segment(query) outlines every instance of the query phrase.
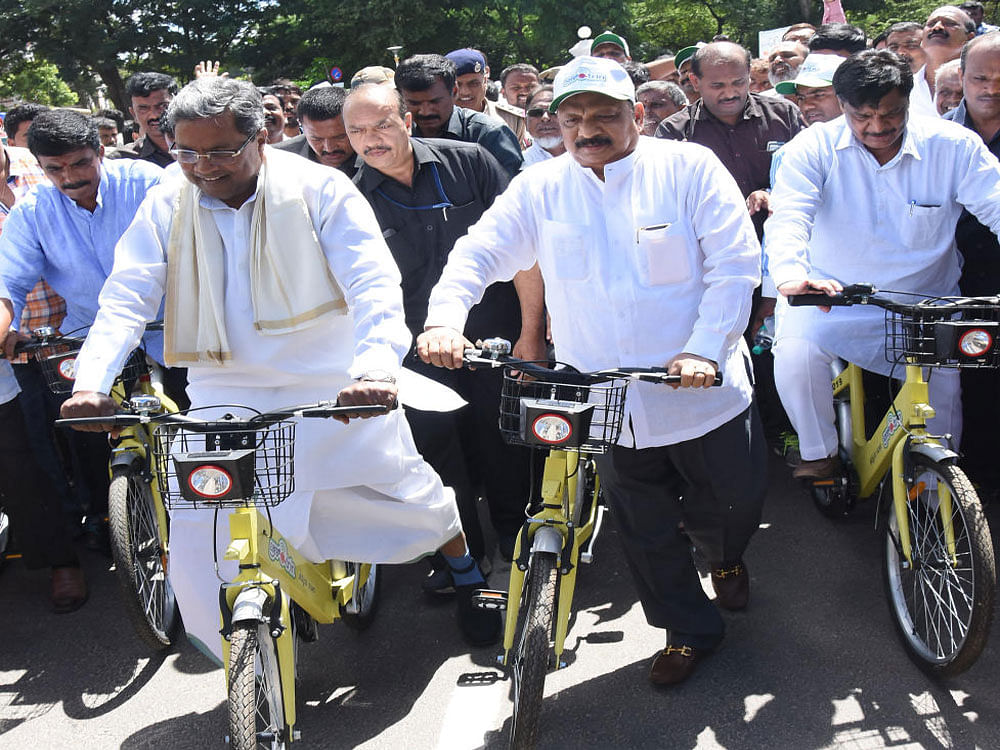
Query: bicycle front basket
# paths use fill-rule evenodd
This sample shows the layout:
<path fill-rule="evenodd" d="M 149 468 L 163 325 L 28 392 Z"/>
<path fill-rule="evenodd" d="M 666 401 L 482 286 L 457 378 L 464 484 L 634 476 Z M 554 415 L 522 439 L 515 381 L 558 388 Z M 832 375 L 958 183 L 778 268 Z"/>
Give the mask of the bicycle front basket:
<path fill-rule="evenodd" d="M 154 454 L 159 488 L 166 505 L 171 508 L 211 508 L 244 506 L 277 506 L 294 491 L 294 473 L 293 458 L 295 434 L 295 423 L 288 420 L 265 426 L 235 419 L 230 427 L 221 420 L 206 431 L 200 424 L 196 431 L 183 424 L 166 423 L 156 426 Z"/>
<path fill-rule="evenodd" d="M 922 304 L 910 306 L 901 311 L 886 311 L 885 339 L 886 359 L 893 363 L 949 368 L 997 368 L 1000 364 L 1000 312 L 996 306 L 970 299 L 958 302 L 938 301 L 933 304 Z"/>
<path fill-rule="evenodd" d="M 82 345 L 76 342 L 70 343 L 61 343 L 56 339 L 52 344 L 38 350 L 36 357 L 41 366 L 46 382 L 53 394 L 60 395 L 71 393 L 74 387 L 76 370 L 76 360 Z M 129 356 L 117 379 L 129 384 L 133 383 L 137 378 L 148 370 L 144 351 L 137 347 Z"/>
<path fill-rule="evenodd" d="M 624 414 L 625 397 L 628 381 L 619 377 L 584 385 L 558 382 L 554 375 L 552 380 L 526 379 L 513 368 L 504 368 L 500 410 L 500 429 L 505 441 L 513 445 L 523 445 L 539 449 L 575 449 L 588 453 L 605 453 L 610 445 L 616 442 L 620 433 Z"/>

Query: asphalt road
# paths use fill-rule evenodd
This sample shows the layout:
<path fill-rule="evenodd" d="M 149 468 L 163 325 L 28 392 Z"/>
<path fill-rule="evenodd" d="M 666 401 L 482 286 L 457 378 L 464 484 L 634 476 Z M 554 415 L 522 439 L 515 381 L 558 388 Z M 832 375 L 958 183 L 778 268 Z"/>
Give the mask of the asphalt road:
<path fill-rule="evenodd" d="M 946 683 L 933 683 L 909 662 L 895 637 L 881 588 L 879 547 L 872 531 L 872 507 L 862 507 L 850 521 L 834 524 L 817 514 L 780 462 L 774 460 L 765 520 L 746 557 L 754 581 L 751 605 L 746 613 L 727 614 L 728 634 L 722 648 L 683 687 L 655 690 L 645 679 L 651 657 L 661 645 L 662 634 L 645 624 L 610 523 L 598 544 L 595 564 L 581 570 L 566 668 L 548 676 L 540 748 L 772 748 L 780 750 L 908 748 L 1000 748 L 999 633 L 995 632 L 981 660 L 967 673 Z M 106 561 L 90 554 L 85 561 L 93 594 L 85 607 L 74 615 L 54 616 L 48 612 L 47 576 L 11 563 L 0 575 L 0 748 L 223 748 L 226 735 L 223 675 L 186 643 L 165 655 L 151 657 L 129 629 Z M 508 683 L 458 688 L 458 675 L 490 668 L 496 652 L 490 648 L 469 653 L 458 638 L 452 606 L 429 605 L 419 592 L 422 565 L 385 569 L 380 613 L 371 629 L 359 635 L 336 625 L 321 628 L 321 640 L 300 649 L 299 713 L 304 748 L 462 749 L 503 747 L 509 714 Z M 1000 507 L 987 510 L 994 529 L 1000 529 Z M 505 587 L 502 575 L 492 584 Z"/>

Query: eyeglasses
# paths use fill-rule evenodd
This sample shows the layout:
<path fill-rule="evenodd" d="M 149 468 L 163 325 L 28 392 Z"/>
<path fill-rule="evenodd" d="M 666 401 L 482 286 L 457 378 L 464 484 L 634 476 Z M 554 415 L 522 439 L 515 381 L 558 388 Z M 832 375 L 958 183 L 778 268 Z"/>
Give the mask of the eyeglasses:
<path fill-rule="evenodd" d="M 534 108 L 526 110 L 526 114 L 528 117 L 539 118 L 546 114 L 549 114 L 549 110 L 546 108 Z"/>
<path fill-rule="evenodd" d="M 224 162 L 237 158 L 259 133 L 252 133 L 237 150 L 217 150 L 204 153 L 200 153 L 196 151 L 187 149 L 171 148 L 168 153 L 178 162 L 184 164 L 196 164 L 203 158 L 211 162 Z"/>

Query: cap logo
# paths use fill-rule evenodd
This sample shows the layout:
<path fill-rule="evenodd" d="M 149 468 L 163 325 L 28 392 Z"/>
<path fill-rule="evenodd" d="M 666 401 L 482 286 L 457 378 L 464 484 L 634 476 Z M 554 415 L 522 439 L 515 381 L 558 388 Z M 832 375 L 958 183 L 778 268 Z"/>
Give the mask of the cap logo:
<path fill-rule="evenodd" d="M 478 73 L 482 71 L 482 66 L 477 60 L 474 65 L 474 73 Z"/>

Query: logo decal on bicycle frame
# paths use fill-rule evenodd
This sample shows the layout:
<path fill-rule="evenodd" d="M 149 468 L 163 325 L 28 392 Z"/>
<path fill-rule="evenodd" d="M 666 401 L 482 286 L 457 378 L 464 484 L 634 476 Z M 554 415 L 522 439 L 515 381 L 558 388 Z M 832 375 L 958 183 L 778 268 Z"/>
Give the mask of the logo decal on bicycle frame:
<path fill-rule="evenodd" d="M 293 578 L 296 578 L 296 566 L 294 561 L 288 551 L 287 544 L 283 538 L 277 542 L 271 537 L 268 544 L 268 555 L 270 559 L 275 562 Z"/>
<path fill-rule="evenodd" d="M 882 443 L 883 447 L 888 447 L 890 441 L 894 433 L 902 427 L 902 422 L 900 413 L 896 409 L 892 409 L 888 416 L 886 425 L 882 433 Z"/>

